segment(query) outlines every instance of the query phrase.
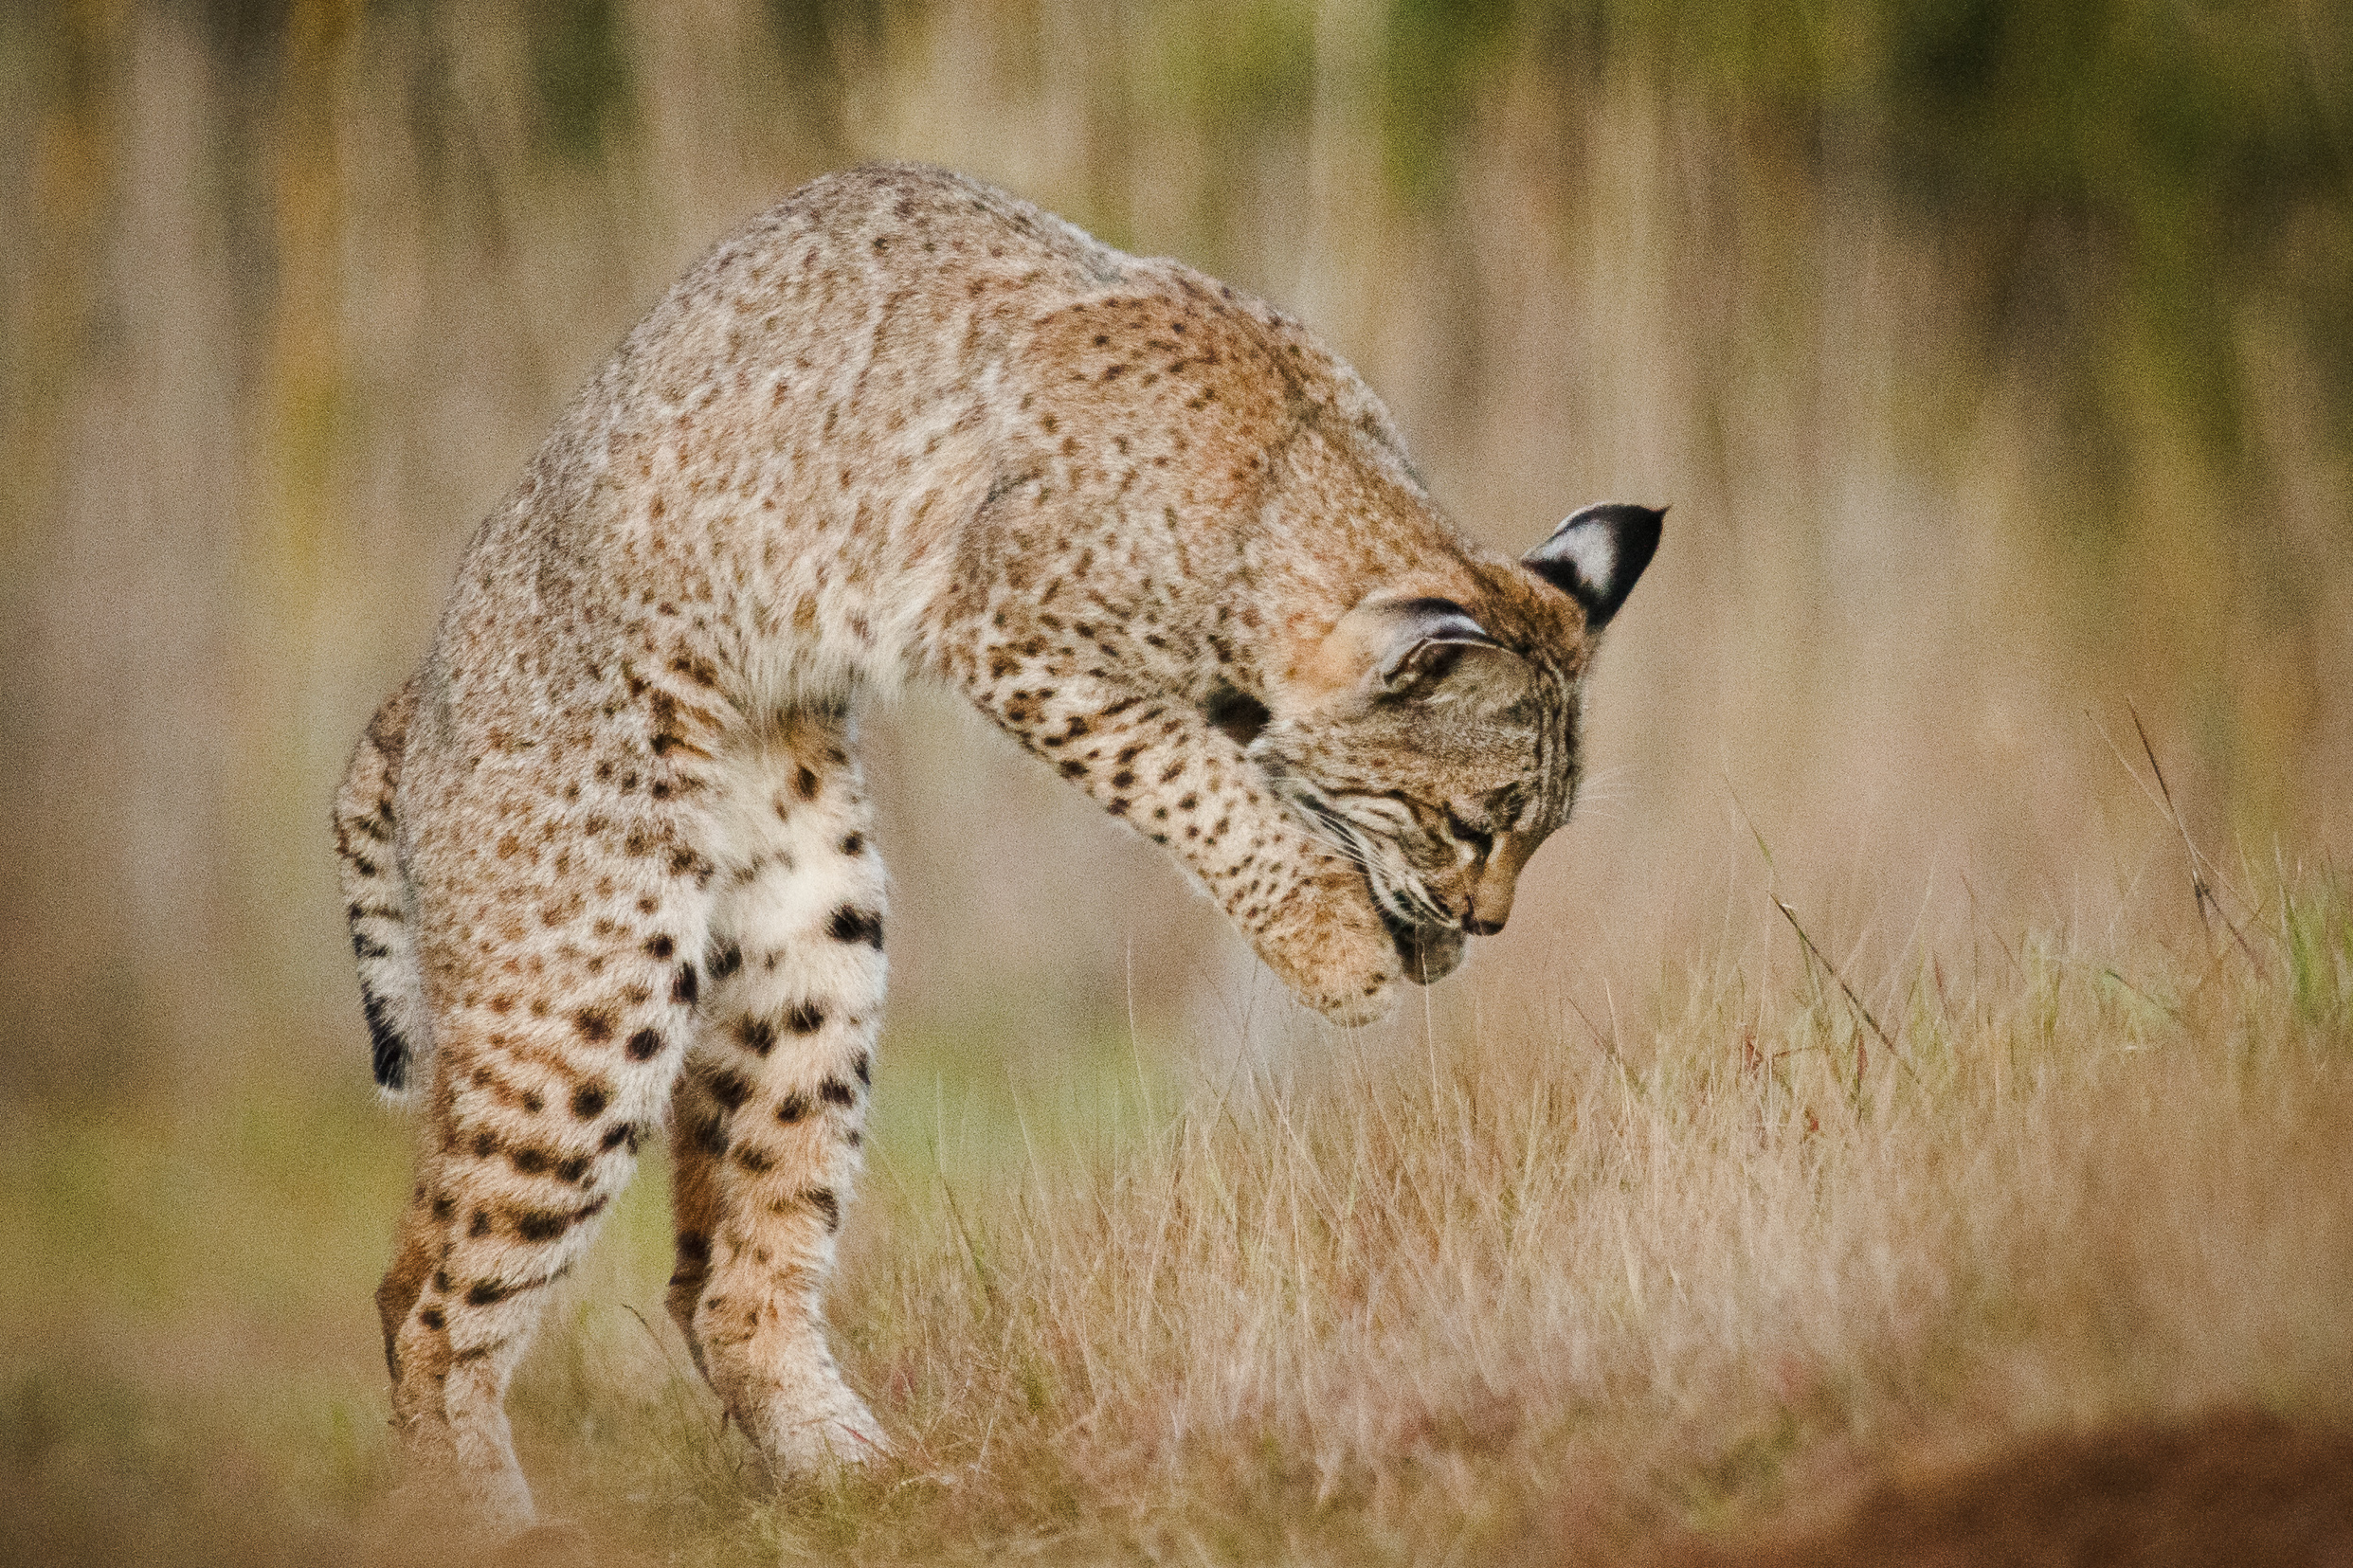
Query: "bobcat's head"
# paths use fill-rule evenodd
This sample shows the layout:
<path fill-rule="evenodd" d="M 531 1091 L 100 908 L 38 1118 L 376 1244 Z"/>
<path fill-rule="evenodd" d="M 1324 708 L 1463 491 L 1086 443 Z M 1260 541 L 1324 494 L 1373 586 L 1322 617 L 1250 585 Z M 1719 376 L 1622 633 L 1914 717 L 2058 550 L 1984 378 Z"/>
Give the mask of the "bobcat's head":
<path fill-rule="evenodd" d="M 1276 790 L 1365 872 L 1376 901 L 1388 920 L 1408 977 L 1426 983 L 1457 966 L 1467 936 L 1500 932 L 1511 910 L 1518 874 L 1541 842 L 1567 817 L 1577 784 L 1580 687 L 1594 638 L 1617 610 L 1656 551 L 1664 512 L 1616 502 L 1582 510 L 1510 570 L 1517 579 L 1456 598 L 1377 591 L 1347 613 L 1314 649 L 1295 692 L 1268 710 L 1245 697 L 1209 716 L 1239 735 Z"/>

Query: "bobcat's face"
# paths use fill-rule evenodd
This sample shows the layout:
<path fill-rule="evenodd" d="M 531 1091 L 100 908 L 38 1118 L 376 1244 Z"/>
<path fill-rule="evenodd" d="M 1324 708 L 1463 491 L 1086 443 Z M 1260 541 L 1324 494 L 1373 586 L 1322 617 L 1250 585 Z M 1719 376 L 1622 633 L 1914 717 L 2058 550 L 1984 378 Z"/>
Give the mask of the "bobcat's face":
<path fill-rule="evenodd" d="M 1373 663 L 1367 679 L 1295 713 L 1272 717 L 1247 748 L 1276 791 L 1365 872 L 1376 902 L 1389 922 L 1410 979 L 1436 980 L 1458 964 L 1466 935 L 1499 932 L 1509 917 L 1520 871 L 1540 843 L 1566 817 L 1577 776 L 1574 687 L 1556 670 L 1486 640 L 1465 611 L 1446 601 L 1418 600 L 1380 605 L 1375 613 L 1415 645 L 1385 676 Z M 1438 640 L 1470 630 L 1481 641 Z"/>
<path fill-rule="evenodd" d="M 1520 871 L 1570 811 L 1579 773 L 1579 683 L 1593 636 L 1615 610 L 1656 549 L 1659 514 L 1638 507 L 1608 507 L 1578 514 L 1522 564 L 1578 601 L 1584 616 L 1488 612 L 1511 622 L 1509 642 L 1463 604 L 1444 598 L 1372 596 L 1344 617 L 1309 660 L 1289 711 L 1257 713 L 1246 749 L 1276 790 L 1360 867 L 1396 939 L 1408 977 L 1427 983 L 1458 964 L 1466 937 L 1502 931 L 1512 908 Z"/>

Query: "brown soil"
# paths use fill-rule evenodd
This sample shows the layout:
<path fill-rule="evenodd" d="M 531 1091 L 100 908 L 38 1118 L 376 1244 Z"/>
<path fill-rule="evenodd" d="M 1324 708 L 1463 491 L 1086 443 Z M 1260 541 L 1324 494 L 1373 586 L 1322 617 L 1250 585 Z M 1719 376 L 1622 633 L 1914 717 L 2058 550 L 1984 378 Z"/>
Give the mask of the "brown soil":
<path fill-rule="evenodd" d="M 1846 1564 L 1957 1565 L 2132 1565 L 2136 1568 L 2272 1568 L 2275 1565 L 2353 1565 L 2353 1433 L 2295 1424 L 2262 1415 L 2226 1411 L 2175 1425 L 2135 1424 L 2039 1438 L 1971 1463 L 1887 1474 L 1837 1505 L 1799 1508 L 1759 1532 L 1727 1541 L 1692 1542 L 1659 1555 L 1659 1568 L 1836 1568 Z"/>

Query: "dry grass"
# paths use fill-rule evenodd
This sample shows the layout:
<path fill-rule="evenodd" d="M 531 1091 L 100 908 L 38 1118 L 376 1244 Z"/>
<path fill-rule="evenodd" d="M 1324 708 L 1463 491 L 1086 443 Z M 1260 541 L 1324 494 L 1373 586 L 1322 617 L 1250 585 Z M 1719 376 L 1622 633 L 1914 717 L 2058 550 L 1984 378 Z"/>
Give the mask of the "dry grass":
<path fill-rule="evenodd" d="M 2353 1287 L 2353 917 L 2341 878 L 2292 875 L 2212 946 L 1982 934 L 1976 970 L 1932 956 L 1848 992 L 1817 961 L 1683 970 L 1618 1018 L 1428 1018 L 1421 1030 L 1291 1040 L 1175 1084 L 1140 1077 L 1127 1041 L 1025 1083 L 964 1076 L 946 1047 L 906 1041 L 881 1078 L 877 1159 L 833 1310 L 853 1380 L 870 1392 L 900 1449 L 874 1472 L 764 1496 L 658 1310 L 663 1234 L 658 1181 L 643 1181 L 517 1386 L 517 1428 L 547 1507 L 585 1521 L 614 1559 L 689 1562 L 1391 1561 L 1629 1559 L 1693 1530 L 1710 1538 L 1884 1466 L 1992 1452 L 2016 1440 L 2248 1406 L 2320 1425 L 2353 1425 L 2353 1350 L 2341 1331 Z M 416 1546 L 387 1511 L 388 1457 L 362 1323 L 368 1251 L 399 1177 L 393 1128 L 338 1129 L 314 1108 L 312 1129 L 382 1151 L 344 1191 L 257 1201 L 305 1131 L 251 1129 L 239 1148 L 160 1156 L 205 1203 L 150 1211 L 137 1289 L 169 1296 L 139 1356 L 99 1373 L 62 1366 L 9 1390 L 9 1510 L 53 1560 L 290 1560 L 363 1542 L 396 1561 Z M 273 1321 L 291 1337 L 335 1320 L 333 1365 L 273 1343 L 203 1343 L 208 1290 L 289 1296 Z M 72 1218 L 97 1200 L 52 1176 L 30 1249 L 38 1267 L 79 1269 L 67 1294 L 119 1307 L 130 1285 L 73 1252 Z M 335 1251 L 225 1278 L 206 1260 L 273 1229 L 299 1251 L 341 1234 Z M 27 1331 L 70 1305 L 37 1293 L 9 1318 Z M 75 1169 L 55 1146 L 22 1156 L 35 1171 Z M 114 1145 L 84 1150 L 94 1170 L 124 1163 Z"/>
<path fill-rule="evenodd" d="M 1891 142 L 1927 134 L 1910 98 L 1835 108 L 1721 76 L 1676 7 L 1485 6 L 1456 22 L 1421 0 L 1054 0 L 797 8 L 760 0 L 480 1 L 464 7 L 58 7 L 0 13 L 0 639 L 16 675 L 0 695 L 0 1095 L 71 1094 L 205 1059 L 254 1078 L 348 1063 L 359 1027 L 321 820 L 358 728 L 421 655 L 466 533 L 515 480 L 562 405 L 696 252 L 812 173 L 866 156 L 926 157 L 999 181 L 1129 247 L 1181 257 L 1304 315 L 1388 397 L 1442 501 L 1487 543 L 1523 550 L 1577 504 L 1620 496 L 1674 504 L 1666 543 L 1596 670 L 1589 741 L 1603 784 L 1535 870 L 1482 986 L 1517 1006 L 1548 994 L 1564 950 L 1634 986 L 1689 934 L 1683 876 L 1747 848 L 1726 776 L 1793 867 L 1861 868 L 1859 910 L 1796 877 L 1783 891 L 1846 930 L 1908 924 L 1906 902 L 1964 869 L 1995 923 L 2047 922 L 2138 852 L 2141 806 L 2090 726 L 2138 701 L 2200 835 L 2347 851 L 2353 752 L 2353 186 L 2313 184 L 2288 240 L 2231 226 L 2226 286 L 2173 315 L 2141 309 L 2063 201 L 1925 207 L 1896 175 Z M 974 1009 L 1039 1008 L 1094 1029 L 1131 982 L 1146 1006 L 1179 1004 L 1219 939 L 1165 867 L 1031 765 L 935 703 L 883 730 L 877 772 L 894 868 L 895 1017 L 961 1029 Z M 1409 192 L 1388 170 L 1386 73 L 1476 42 Z M 2260 28 L 2349 60 L 2328 9 L 2265 0 Z M 2163 369 L 2236 409 L 2210 440 Z M 2155 168 L 2172 141 L 2103 159 L 2101 189 Z M 1656 21 L 1662 55 L 1572 19 Z M 1801 39 L 1765 0 L 1739 0 L 1758 38 Z M 2272 123 L 2234 90 L 2226 126 Z M 2201 323 L 2190 354 L 2159 328 Z"/>

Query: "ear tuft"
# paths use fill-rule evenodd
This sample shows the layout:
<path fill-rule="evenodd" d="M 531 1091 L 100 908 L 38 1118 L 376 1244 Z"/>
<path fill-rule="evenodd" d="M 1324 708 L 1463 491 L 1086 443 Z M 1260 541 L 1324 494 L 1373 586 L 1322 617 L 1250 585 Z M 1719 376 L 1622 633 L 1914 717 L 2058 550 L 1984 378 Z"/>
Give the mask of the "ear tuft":
<path fill-rule="evenodd" d="M 1576 599 L 1584 609 L 1589 631 L 1598 631 L 1614 616 L 1655 554 L 1659 542 L 1665 511 L 1629 503 L 1603 503 L 1584 508 L 1565 520 L 1546 542 L 1523 557 L 1523 565 Z"/>

